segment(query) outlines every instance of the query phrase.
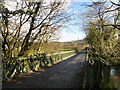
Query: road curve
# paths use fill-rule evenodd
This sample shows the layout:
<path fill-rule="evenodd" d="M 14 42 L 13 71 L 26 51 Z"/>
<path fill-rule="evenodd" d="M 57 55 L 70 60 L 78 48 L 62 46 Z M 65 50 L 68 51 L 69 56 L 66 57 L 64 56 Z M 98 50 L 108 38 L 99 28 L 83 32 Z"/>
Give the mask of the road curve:
<path fill-rule="evenodd" d="M 3 89 L 8 88 L 81 88 L 83 87 L 84 77 L 84 66 L 85 66 L 84 64 L 85 60 L 86 52 L 81 52 L 76 55 L 68 59 L 58 63 L 59 64 L 56 64 L 51 67 L 44 68 L 46 69 L 42 71 L 38 71 L 34 73 L 28 74 L 20 78 L 19 76 L 19 79 L 18 77 L 16 82 L 9 82 L 3 83 Z"/>

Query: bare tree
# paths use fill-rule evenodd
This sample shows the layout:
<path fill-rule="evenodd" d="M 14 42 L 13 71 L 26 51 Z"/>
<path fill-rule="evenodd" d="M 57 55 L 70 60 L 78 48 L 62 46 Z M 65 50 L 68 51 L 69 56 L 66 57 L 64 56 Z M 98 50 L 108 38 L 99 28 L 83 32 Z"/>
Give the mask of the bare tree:
<path fill-rule="evenodd" d="M 106 61 L 111 61 L 109 60 L 113 61 L 118 59 L 114 57 L 117 57 L 117 55 L 116 55 L 118 52 L 119 51 L 118 46 L 119 46 L 118 41 L 116 38 L 115 34 L 117 30 L 114 27 L 110 26 L 109 26 L 112 22 L 111 18 L 113 18 L 113 16 L 112 16 L 107 13 L 102 13 L 101 15 L 101 12 L 103 12 L 109 9 L 108 8 L 108 7 L 104 4 L 107 2 L 93 2 L 93 3 L 90 7 L 86 15 L 87 22 L 83 24 L 85 25 L 84 27 L 85 31 L 87 34 L 86 40 L 87 40 L 91 47 L 90 51 L 90 55 L 96 60 L 96 59 L 101 60 L 100 58 L 104 59 Z"/>
<path fill-rule="evenodd" d="M 3 5 L 2 10 L 2 23 L 3 29 L 2 31 L 3 43 L 2 47 L 4 52 L 5 57 L 12 57 L 12 53 L 17 49 L 18 53 L 18 56 L 21 56 L 26 55 L 27 51 L 31 49 L 35 42 L 40 42 L 37 44 L 41 45 L 43 43 L 47 42 L 50 38 L 54 36 L 56 31 L 61 28 L 64 24 L 65 23 L 70 20 L 71 15 L 67 15 L 66 11 L 63 7 L 65 3 L 66 2 L 54 2 L 46 4 L 47 3 L 41 2 L 22 2 L 24 1 L 18 2 L 16 0 L 16 6 L 15 10 L 9 10 L 8 5 L 6 4 Z"/>

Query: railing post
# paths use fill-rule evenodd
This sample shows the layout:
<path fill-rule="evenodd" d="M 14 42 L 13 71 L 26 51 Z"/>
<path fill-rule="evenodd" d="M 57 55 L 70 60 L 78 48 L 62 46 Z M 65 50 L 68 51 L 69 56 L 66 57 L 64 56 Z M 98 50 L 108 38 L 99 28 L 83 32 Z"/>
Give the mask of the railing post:
<path fill-rule="evenodd" d="M 2 4 L 1 6 L 2 2 L 1 0 L 0 2 L 0 90 L 2 89 L 2 41 L 1 43 L 2 38 L 1 27 L 1 8 Z"/>
<path fill-rule="evenodd" d="M 62 61 L 62 57 L 63 57 L 61 53 L 61 59 Z"/>
<path fill-rule="evenodd" d="M 30 57 L 30 62 L 31 66 L 30 64 L 30 70 L 34 71 L 33 70 L 33 63 L 32 54 Z"/>
<path fill-rule="evenodd" d="M 50 57 L 50 62 L 53 66 L 53 60 L 51 56 Z"/>
<path fill-rule="evenodd" d="M 25 66 L 24 62 L 25 60 L 23 58 L 22 63 L 22 73 L 24 73 L 24 64 Z"/>

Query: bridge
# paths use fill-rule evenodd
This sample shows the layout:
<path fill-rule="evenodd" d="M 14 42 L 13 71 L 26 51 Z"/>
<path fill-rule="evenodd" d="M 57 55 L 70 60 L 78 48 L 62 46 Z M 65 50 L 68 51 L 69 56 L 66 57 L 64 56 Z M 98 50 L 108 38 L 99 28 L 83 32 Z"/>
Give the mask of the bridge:
<path fill-rule="evenodd" d="M 3 82 L 3 89 L 14 88 L 83 88 L 84 86 L 84 69 L 85 65 L 86 53 L 83 49 L 82 52 L 79 53 L 67 59 L 65 59 L 61 61 L 59 61 L 59 63 L 54 64 L 54 65 L 42 68 L 36 71 L 27 73 L 20 75 L 16 78 L 6 82 Z"/>

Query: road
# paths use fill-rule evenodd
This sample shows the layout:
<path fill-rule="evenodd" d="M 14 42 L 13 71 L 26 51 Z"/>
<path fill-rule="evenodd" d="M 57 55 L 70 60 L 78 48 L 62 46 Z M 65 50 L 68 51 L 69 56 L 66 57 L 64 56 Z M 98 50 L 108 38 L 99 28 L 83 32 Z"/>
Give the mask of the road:
<path fill-rule="evenodd" d="M 86 53 L 85 52 L 81 52 L 76 55 L 70 58 L 68 58 L 68 59 L 58 63 L 50 67 L 44 68 L 46 69 L 42 69 L 39 71 L 37 71 L 33 73 L 27 74 L 21 77 L 18 77 L 16 80 L 8 82 L 4 82 L 3 85 L 3 89 L 8 88 L 81 88 L 83 87 L 84 77 L 84 66 Z"/>

